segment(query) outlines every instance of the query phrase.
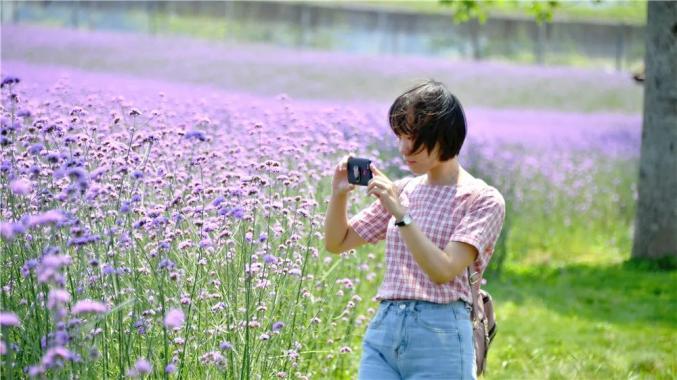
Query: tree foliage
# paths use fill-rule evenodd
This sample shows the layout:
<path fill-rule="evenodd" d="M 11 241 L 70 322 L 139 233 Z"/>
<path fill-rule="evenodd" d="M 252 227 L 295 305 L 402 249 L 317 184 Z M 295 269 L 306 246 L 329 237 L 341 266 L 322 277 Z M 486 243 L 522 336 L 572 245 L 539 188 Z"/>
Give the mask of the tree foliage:
<path fill-rule="evenodd" d="M 439 0 L 440 4 L 450 7 L 454 12 L 453 18 L 455 22 L 460 23 L 475 19 L 482 23 L 486 20 L 489 10 L 497 3 L 509 4 L 519 9 L 523 9 L 528 14 L 532 15 L 539 23 L 552 21 L 554 11 L 559 5 L 559 1 L 555 0 L 545 1 L 522 1 L 514 0 L 492 1 L 464 0 Z"/>

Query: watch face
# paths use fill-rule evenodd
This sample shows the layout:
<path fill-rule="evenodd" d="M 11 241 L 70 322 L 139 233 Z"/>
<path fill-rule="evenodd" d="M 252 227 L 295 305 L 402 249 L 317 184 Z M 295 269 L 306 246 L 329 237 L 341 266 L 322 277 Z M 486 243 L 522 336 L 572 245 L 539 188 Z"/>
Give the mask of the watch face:
<path fill-rule="evenodd" d="M 409 214 L 406 214 L 401 221 L 395 223 L 396 226 L 405 226 L 411 223 L 412 221 L 412 220 Z"/>

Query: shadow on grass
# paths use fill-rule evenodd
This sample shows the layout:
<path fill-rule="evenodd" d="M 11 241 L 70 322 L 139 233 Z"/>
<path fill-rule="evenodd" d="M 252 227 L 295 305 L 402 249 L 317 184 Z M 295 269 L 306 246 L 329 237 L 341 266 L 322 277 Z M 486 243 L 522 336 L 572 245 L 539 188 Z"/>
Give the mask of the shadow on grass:
<path fill-rule="evenodd" d="M 594 320 L 601 320 L 613 323 L 627 324 L 646 323 L 677 329 L 677 317 L 674 312 L 677 308 L 677 270 L 658 270 L 633 262 L 626 262 L 621 264 L 611 265 L 571 265 L 557 268 L 541 266 L 511 266 L 505 269 L 499 281 L 488 279 L 487 288 L 498 302 L 513 302 L 517 304 L 539 304 L 558 313 Z"/>

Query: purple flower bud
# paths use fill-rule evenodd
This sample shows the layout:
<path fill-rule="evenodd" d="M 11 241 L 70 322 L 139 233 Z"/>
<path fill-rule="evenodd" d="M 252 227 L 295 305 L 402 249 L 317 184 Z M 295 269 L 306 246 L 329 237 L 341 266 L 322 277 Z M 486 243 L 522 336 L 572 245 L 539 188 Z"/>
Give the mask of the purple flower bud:
<path fill-rule="evenodd" d="M 30 271 L 37 266 L 38 262 L 36 259 L 30 259 L 26 261 L 22 267 L 21 271 L 22 275 L 24 278 L 29 276 L 30 275 Z"/>
<path fill-rule="evenodd" d="M 276 332 L 280 330 L 285 326 L 283 322 L 279 321 L 277 322 L 275 322 L 272 326 L 272 331 Z"/>
<path fill-rule="evenodd" d="M 0 88 L 11 85 L 16 84 L 17 84 L 21 81 L 20 80 L 18 77 L 12 76 L 5 76 L 2 80 L 1 85 L 0 83 Z"/>
<path fill-rule="evenodd" d="M 52 368 L 61 364 L 60 362 L 64 360 L 71 360 L 75 357 L 69 350 L 64 347 L 58 346 L 51 348 L 46 352 L 41 361 L 41 365 L 46 368 Z"/>
<path fill-rule="evenodd" d="M 72 179 L 78 182 L 87 182 L 88 180 L 88 174 L 84 169 L 79 167 L 75 167 L 67 171 L 67 175 Z"/>
<path fill-rule="evenodd" d="M 49 211 L 39 214 L 28 217 L 25 223 L 27 227 L 32 228 L 38 226 L 49 224 L 56 224 L 62 222 L 66 219 L 64 215 L 61 211 L 57 210 L 49 210 Z"/>
<path fill-rule="evenodd" d="M 165 317 L 164 322 L 165 326 L 169 328 L 178 328 L 183 325 L 185 321 L 185 317 L 183 311 L 180 309 L 171 309 Z"/>
<path fill-rule="evenodd" d="M 81 300 L 76 303 L 72 310 L 72 314 L 77 315 L 83 313 L 94 313 L 98 314 L 106 312 L 107 308 L 105 304 L 91 300 L 85 299 L 87 300 Z"/>
<path fill-rule="evenodd" d="M 149 374 L 152 370 L 152 366 L 150 362 L 145 359 L 142 358 L 138 360 L 137 361 L 134 368 L 138 374 L 142 375 Z"/>
<path fill-rule="evenodd" d="M 22 224 L 10 222 L 11 223 L 0 222 L 0 236 L 8 240 L 13 240 L 16 235 L 25 233 L 25 228 Z"/>
<path fill-rule="evenodd" d="M 206 141 L 206 138 L 203 132 L 196 130 L 192 130 L 194 131 L 190 131 L 185 134 L 185 138 L 190 139 L 188 140 L 195 139 L 201 141 Z"/>
<path fill-rule="evenodd" d="M 59 162 L 61 158 L 59 154 L 55 153 L 48 153 L 46 156 L 46 160 L 50 163 L 55 164 Z M 62 170 L 61 172 L 63 172 Z"/>
<path fill-rule="evenodd" d="M 161 269 L 166 269 L 170 270 L 174 269 L 175 265 L 171 260 L 165 257 L 166 258 L 161 259 L 158 265 L 158 268 Z"/>
<path fill-rule="evenodd" d="M 8 172 L 11 169 L 12 165 L 10 161 L 8 160 L 3 160 L 1 164 L 0 165 L 0 171 L 4 172 Z"/>
<path fill-rule="evenodd" d="M 38 155 L 44 148 L 43 144 L 37 143 L 29 147 L 28 152 L 34 155 Z"/>
<path fill-rule="evenodd" d="M 40 168 L 36 165 L 32 165 L 29 169 L 29 173 L 31 177 L 32 178 L 34 179 L 39 176 L 40 172 Z"/>
<path fill-rule="evenodd" d="M 276 264 L 278 261 L 277 257 L 273 255 L 267 254 L 263 257 L 265 263 L 268 264 Z"/>
<path fill-rule="evenodd" d="M 6 312 L 0 311 L 0 326 L 10 326 L 17 327 L 20 325 L 20 321 L 16 314 L 15 314 L 11 312 Z"/>
<path fill-rule="evenodd" d="M 49 293 L 47 305 L 49 309 L 53 309 L 62 305 L 69 302 L 71 298 L 70 294 L 66 291 L 62 289 L 52 289 Z"/>
<path fill-rule="evenodd" d="M 12 192 L 17 195 L 25 195 L 30 193 L 32 189 L 32 183 L 29 181 L 25 179 L 18 179 L 13 181 L 11 181 L 9 186 Z"/>
<path fill-rule="evenodd" d="M 245 212 L 243 208 L 239 207 L 235 207 L 237 208 L 232 209 L 230 213 L 233 217 L 239 220 L 243 219 L 244 215 Z"/>
<path fill-rule="evenodd" d="M 63 331 L 57 331 L 54 335 L 54 341 L 57 345 L 62 346 L 63 346 L 67 345 L 70 340 L 70 337 L 67 332 L 62 330 Z"/>

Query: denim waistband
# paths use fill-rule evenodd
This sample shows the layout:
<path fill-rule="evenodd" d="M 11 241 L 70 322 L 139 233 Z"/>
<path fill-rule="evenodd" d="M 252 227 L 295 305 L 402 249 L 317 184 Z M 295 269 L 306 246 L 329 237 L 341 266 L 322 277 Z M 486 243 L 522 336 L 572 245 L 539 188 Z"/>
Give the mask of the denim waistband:
<path fill-rule="evenodd" d="M 385 308 L 392 307 L 403 310 L 414 310 L 419 311 L 427 309 L 450 309 L 462 307 L 463 308 L 470 309 L 471 305 L 462 300 L 453 301 L 449 303 L 444 303 L 444 304 L 421 300 L 381 300 L 380 305 Z"/>

